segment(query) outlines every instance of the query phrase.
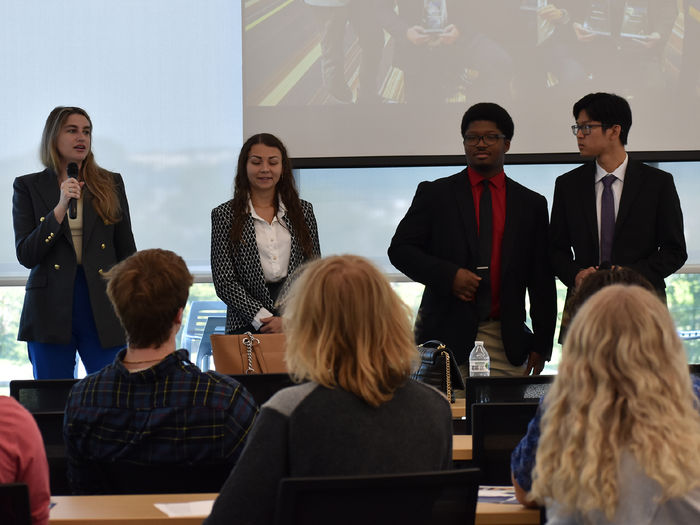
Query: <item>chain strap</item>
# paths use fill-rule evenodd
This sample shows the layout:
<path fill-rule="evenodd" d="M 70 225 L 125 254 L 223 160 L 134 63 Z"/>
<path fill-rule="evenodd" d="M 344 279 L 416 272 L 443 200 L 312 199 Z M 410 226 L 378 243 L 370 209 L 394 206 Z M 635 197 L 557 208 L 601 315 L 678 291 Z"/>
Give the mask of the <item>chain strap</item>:
<path fill-rule="evenodd" d="M 255 369 L 253 367 L 253 345 L 260 344 L 260 340 L 253 336 L 254 335 L 250 332 L 245 332 L 245 336 L 242 341 L 245 346 L 246 346 L 248 363 L 248 367 L 245 372 L 245 374 L 256 373 Z"/>
<path fill-rule="evenodd" d="M 452 395 L 451 372 L 451 367 L 450 356 L 448 352 L 444 351 L 440 354 L 445 357 L 446 369 L 446 393 L 448 401 L 452 402 Z"/>

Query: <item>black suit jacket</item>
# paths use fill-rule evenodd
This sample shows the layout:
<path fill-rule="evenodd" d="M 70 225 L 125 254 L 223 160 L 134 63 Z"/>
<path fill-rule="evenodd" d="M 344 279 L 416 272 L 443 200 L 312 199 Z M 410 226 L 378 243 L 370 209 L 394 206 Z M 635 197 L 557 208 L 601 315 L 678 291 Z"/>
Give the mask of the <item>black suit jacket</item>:
<path fill-rule="evenodd" d="M 665 287 L 664 278 L 680 268 L 687 259 L 681 206 L 671 174 L 633 160 L 629 159 L 616 220 L 611 264 L 630 267 L 644 275 L 663 297 Z M 557 276 L 569 289 L 573 289 L 576 274 L 582 269 L 599 264 L 599 248 L 598 227 L 594 187 L 596 167 L 595 162 L 589 162 L 557 178 L 555 188 L 550 227 L 550 244 L 552 265 Z"/>
<path fill-rule="evenodd" d="M 464 362 L 472 348 L 478 327 L 476 302 L 463 302 L 451 293 L 454 276 L 460 267 L 475 271 L 478 246 L 476 215 L 466 168 L 458 174 L 419 185 L 410 208 L 399 224 L 388 251 L 390 260 L 394 266 L 415 281 L 423 283 L 425 287 L 415 328 L 416 342 L 439 338 L 452 349 L 460 363 Z M 508 359 L 515 365 L 523 364 L 530 351 L 535 351 L 550 359 L 557 312 L 555 282 L 547 257 L 547 240 L 548 220 L 546 198 L 506 177 L 506 219 L 502 245 L 500 304 L 503 342 Z M 526 328 L 525 294 L 528 290 L 534 337 Z"/>
<path fill-rule="evenodd" d="M 60 344 L 68 343 L 71 338 L 73 292 L 77 261 L 67 217 L 59 224 L 52 212 L 59 200 L 60 191 L 55 172 L 46 170 L 16 178 L 13 185 L 13 219 L 17 259 L 20 263 L 31 270 L 26 285 L 26 289 L 18 336 L 18 340 Z M 136 251 L 123 180 L 119 174 L 111 174 L 115 180 L 115 185 L 122 211 L 122 220 L 114 224 L 106 224 L 93 207 L 91 194 L 87 188 L 83 188 L 83 231 L 82 264 L 85 273 L 93 315 L 101 345 L 106 348 L 125 344 L 125 334 L 106 294 L 106 284 L 101 274 Z"/>

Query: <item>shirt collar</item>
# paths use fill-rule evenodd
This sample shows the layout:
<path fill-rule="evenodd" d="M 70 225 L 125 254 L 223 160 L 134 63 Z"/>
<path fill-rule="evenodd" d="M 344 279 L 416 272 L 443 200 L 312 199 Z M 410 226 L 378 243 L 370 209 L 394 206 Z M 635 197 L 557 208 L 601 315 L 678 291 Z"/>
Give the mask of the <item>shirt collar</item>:
<path fill-rule="evenodd" d="M 277 221 L 279 222 L 285 216 L 287 211 L 286 207 L 281 199 L 279 199 L 279 206 L 277 215 L 273 218 L 273 222 Z M 248 210 L 252 218 L 260 221 L 264 221 L 256 212 L 251 200 L 249 197 L 248 202 Z"/>
<path fill-rule="evenodd" d="M 472 187 L 480 184 L 487 179 L 473 169 L 468 166 L 467 170 L 470 183 Z M 505 186 L 505 173 L 502 169 L 499 173 L 490 179 L 490 183 L 494 185 L 498 189 L 503 189 Z"/>
<path fill-rule="evenodd" d="M 628 163 L 628 156 L 626 153 L 624 161 L 613 171 L 609 172 L 605 171 L 596 160 L 596 170 L 595 183 L 600 182 L 607 174 L 612 173 L 618 180 L 624 181 L 626 170 Z"/>
<path fill-rule="evenodd" d="M 127 349 L 125 348 L 118 353 L 113 364 L 121 375 L 133 378 L 137 380 L 147 381 L 155 377 L 162 377 L 170 374 L 175 367 L 179 367 L 183 364 L 191 364 L 189 360 L 189 352 L 184 349 L 180 349 L 167 355 L 165 358 L 153 366 L 146 369 L 135 372 L 131 372 L 126 368 L 122 362 L 126 355 Z"/>

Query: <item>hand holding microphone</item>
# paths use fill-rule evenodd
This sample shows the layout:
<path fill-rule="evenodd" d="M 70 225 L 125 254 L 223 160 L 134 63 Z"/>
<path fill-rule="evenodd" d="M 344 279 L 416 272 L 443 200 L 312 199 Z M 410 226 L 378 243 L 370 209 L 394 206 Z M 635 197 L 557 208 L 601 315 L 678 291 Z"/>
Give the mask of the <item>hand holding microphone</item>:
<path fill-rule="evenodd" d="M 77 199 L 72 197 L 69 201 L 69 219 L 77 219 Z M 78 167 L 76 162 L 70 162 L 67 167 L 67 176 L 70 178 L 77 179 L 78 175 Z"/>

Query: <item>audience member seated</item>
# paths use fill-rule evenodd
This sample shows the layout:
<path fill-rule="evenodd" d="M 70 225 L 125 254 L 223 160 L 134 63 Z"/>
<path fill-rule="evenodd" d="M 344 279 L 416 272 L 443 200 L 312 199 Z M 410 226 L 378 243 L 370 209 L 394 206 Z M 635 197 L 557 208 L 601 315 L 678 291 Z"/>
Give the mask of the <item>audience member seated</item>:
<path fill-rule="evenodd" d="M 542 405 L 541 428 L 530 494 L 520 493 L 520 497 L 546 505 L 549 524 L 700 523 L 700 413 L 688 370 L 686 354 L 668 310 L 654 293 L 637 286 L 612 285 L 605 288 L 586 301 L 574 317 L 565 341 L 558 374 Z"/>
<path fill-rule="evenodd" d="M 98 462 L 120 461 L 143 465 L 225 463 L 232 467 L 240 455 L 257 412 L 257 407 L 251 395 L 235 379 L 212 372 L 203 372 L 190 362 L 186 350 L 177 350 L 175 341 L 193 278 L 182 258 L 170 251 L 154 249 L 138 252 L 115 266 L 106 274 L 108 295 L 127 334 L 128 347 L 120 352 L 114 362 L 95 374 L 89 375 L 74 386 L 67 401 L 64 425 L 69 481 L 74 493 L 107 493 L 112 490 L 92 465 Z"/>
<path fill-rule="evenodd" d="M 32 415 L 12 397 L 0 396 L 0 483 L 24 483 L 28 486 L 32 520 L 33 525 L 46 525 L 49 521 L 50 488 L 49 483 L 49 470 L 44 446 L 40 432 Z"/>
<path fill-rule="evenodd" d="M 223 487 L 205 524 L 212 525 L 236 523 L 267 524 L 273 522 L 278 482 L 285 477 L 403 473 L 449 469 L 452 461 L 451 409 L 445 397 L 435 389 L 408 377 L 419 359 L 412 334 L 409 311 L 379 270 L 363 258 L 347 255 L 312 261 L 292 286 L 283 315 L 284 330 L 286 335 L 288 369 L 295 380 L 308 382 L 281 390 L 264 404 L 242 456 Z"/>
<path fill-rule="evenodd" d="M 607 267 L 600 269 L 589 275 L 567 301 L 562 318 L 560 341 L 564 340 L 565 333 L 576 313 L 585 302 L 598 291 L 605 287 L 613 284 L 636 285 L 655 293 L 653 285 L 642 275 L 636 271 L 622 266 Z M 511 466 L 513 481 L 517 495 L 522 503 L 535 506 L 534 502 L 528 502 L 524 495 L 530 491 L 532 482 L 531 473 L 535 463 L 535 456 L 540 435 L 541 409 L 529 424 L 527 434 L 521 441 L 514 451 L 511 458 Z M 697 386 L 700 390 L 700 382 Z"/>

